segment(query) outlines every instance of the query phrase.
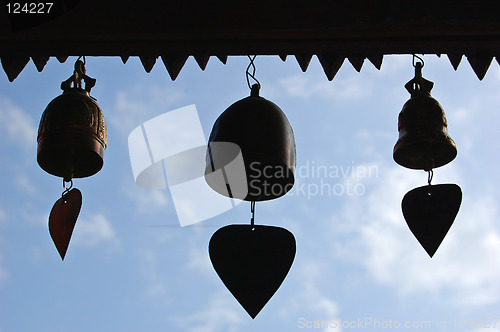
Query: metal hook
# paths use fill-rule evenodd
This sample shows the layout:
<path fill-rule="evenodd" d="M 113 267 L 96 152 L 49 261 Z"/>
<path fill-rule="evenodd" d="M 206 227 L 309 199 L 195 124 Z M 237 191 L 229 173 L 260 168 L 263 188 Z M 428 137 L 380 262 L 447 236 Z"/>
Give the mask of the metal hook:
<path fill-rule="evenodd" d="M 259 88 L 260 90 L 261 85 L 259 81 L 257 80 L 255 76 L 256 68 L 254 62 L 256 55 L 252 56 L 248 55 L 250 62 L 246 70 L 246 77 L 247 83 L 249 88 L 252 89 L 252 85 L 251 87 L 249 76 L 250 77 L 255 81 Z M 250 68 L 252 68 L 252 73 L 250 73 Z"/>
<path fill-rule="evenodd" d="M 83 78 L 86 74 L 86 70 L 85 66 L 86 60 L 85 62 L 85 58 L 83 55 L 83 61 L 81 60 L 82 56 L 80 56 L 75 63 L 74 68 L 74 69 L 77 74 L 78 75 Z M 80 79 L 81 81 L 81 78 Z"/>
<path fill-rule="evenodd" d="M 86 59 L 84 55 L 80 56 L 79 56 L 77 60 L 77 61 L 82 59 L 83 57 L 83 62 L 84 66 L 86 63 Z"/>
<path fill-rule="evenodd" d="M 424 59 L 419 56 L 415 54 L 411 54 L 413 55 L 412 63 L 414 68 L 417 68 L 418 65 L 421 69 L 424 65 Z M 416 58 L 420 60 L 420 64 L 418 61 L 416 64 L 415 60 Z"/>
<path fill-rule="evenodd" d="M 62 197 L 65 203 L 67 201 L 66 196 L 68 192 L 72 189 L 73 185 L 73 181 L 71 178 L 69 181 L 65 181 L 64 177 L 63 180 L 63 185 L 64 191 L 62 193 Z M 67 189 L 65 183 L 68 182 L 70 183 L 70 185 Z"/>

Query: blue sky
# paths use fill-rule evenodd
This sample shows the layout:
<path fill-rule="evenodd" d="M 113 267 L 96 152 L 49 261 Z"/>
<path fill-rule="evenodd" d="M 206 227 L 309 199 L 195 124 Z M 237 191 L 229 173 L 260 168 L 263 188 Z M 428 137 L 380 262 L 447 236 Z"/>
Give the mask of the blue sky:
<path fill-rule="evenodd" d="M 382 325 L 416 323 L 412 331 L 437 330 L 423 325 L 446 321 L 448 330 L 473 331 L 500 331 L 500 322 L 490 328 L 500 316 L 500 218 L 498 207 L 500 188 L 498 136 L 500 69 L 495 60 L 482 82 L 478 80 L 465 58 L 455 72 L 445 56 L 424 55 L 423 76 L 435 83 L 432 93 L 446 111 L 450 134 L 458 146 L 458 157 L 451 163 L 435 170 L 433 184 L 456 183 L 463 189 L 462 207 L 449 233 L 432 260 L 414 238 L 403 219 L 400 205 L 405 192 L 427 183 L 427 173 L 403 168 L 392 160 L 392 150 L 397 138 L 397 116 L 409 96 L 403 85 L 413 77 L 412 56 L 385 56 L 380 72 L 367 60 L 359 73 L 346 61 L 333 81 L 328 81 L 316 56 L 304 74 L 292 56 L 283 63 L 278 56 L 258 56 L 256 76 L 262 85 L 261 95 L 279 105 L 293 126 L 297 148 L 298 179 L 290 193 L 280 199 L 256 204 L 256 224 L 285 227 L 295 235 L 297 246 L 295 261 L 281 287 L 253 321 L 224 286 L 210 264 L 207 242 L 217 229 L 228 224 L 247 224 L 250 219 L 250 204 L 245 202 L 225 213 L 195 225 L 180 228 L 169 190 L 146 190 L 135 185 L 127 147 L 128 136 L 133 129 L 153 117 L 195 103 L 206 138 L 216 118 L 232 103 L 249 95 L 245 76 L 247 57 L 229 57 L 226 66 L 213 56 L 203 72 L 191 57 L 173 83 L 160 60 L 148 75 L 136 57 L 123 64 L 119 58 L 87 57 L 87 74 L 98 80 L 90 95 L 96 98 L 105 115 L 108 128 L 108 145 L 103 169 L 95 176 L 73 181 L 82 192 L 83 204 L 65 260 L 61 261 L 48 232 L 47 221 L 50 210 L 62 191 L 61 179 L 45 173 L 36 162 L 36 131 L 40 117 L 47 104 L 61 93 L 60 83 L 73 73 L 74 56 L 62 64 L 52 58 L 40 74 L 31 62 L 12 84 L 4 73 L 0 73 L 0 178 L 0 331 L 261 331 L 328 330 L 328 323 L 320 328 L 306 328 L 316 322 L 345 324 L 373 319 Z M 318 175 L 312 174 L 322 166 L 340 172 Z M 345 331 L 354 329 L 346 326 L 329 330 Z M 374 325 L 356 326 L 371 331 Z"/>

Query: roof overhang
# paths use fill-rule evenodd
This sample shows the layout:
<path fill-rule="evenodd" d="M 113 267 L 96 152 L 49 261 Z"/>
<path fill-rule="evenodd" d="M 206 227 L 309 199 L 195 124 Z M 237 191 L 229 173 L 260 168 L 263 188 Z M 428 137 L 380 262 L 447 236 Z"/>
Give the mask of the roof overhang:
<path fill-rule="evenodd" d="M 385 54 L 447 54 L 455 70 L 465 54 L 479 79 L 483 78 L 493 58 L 500 55 L 500 1 L 488 0 L 444 1 L 372 0 L 272 1 L 214 1 L 201 3 L 197 1 L 131 1 L 109 2 L 92 0 L 88 1 L 54 1 L 52 14 L 7 14 L 7 1 L 3 1 L 3 7 L 0 11 L 0 59 L 10 81 L 14 80 L 31 58 L 40 72 L 51 55 L 63 62 L 69 56 L 121 56 L 124 62 L 130 56 L 139 56 L 147 72 L 153 68 L 157 58 L 161 57 L 172 79 L 176 78 L 188 56 L 194 56 L 202 70 L 211 56 L 217 56 L 224 64 L 228 56 L 253 54 L 264 55 L 295 56 L 304 72 L 312 56 L 317 55 L 328 78 L 332 79 L 346 58 L 359 71 L 365 59 L 369 59 L 379 70 Z"/>

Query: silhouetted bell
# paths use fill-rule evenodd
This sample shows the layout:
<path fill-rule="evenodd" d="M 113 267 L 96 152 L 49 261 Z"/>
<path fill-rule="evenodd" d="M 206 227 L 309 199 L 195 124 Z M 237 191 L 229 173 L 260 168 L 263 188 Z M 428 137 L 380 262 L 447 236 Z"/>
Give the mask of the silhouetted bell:
<path fill-rule="evenodd" d="M 296 162 L 296 151 L 293 130 L 287 118 L 281 109 L 274 103 L 259 96 L 259 84 L 252 85 L 250 96 L 236 102 L 224 111 L 215 122 L 209 139 L 207 153 L 207 162 L 205 172 L 205 178 L 207 182 L 214 190 L 223 195 L 250 201 L 261 201 L 274 199 L 284 195 L 293 187 Z M 245 173 L 231 171 L 230 164 L 236 160 L 239 153 L 242 155 Z M 246 190 L 235 190 L 234 184 L 241 184 L 242 180 Z M 236 149 L 228 147 L 224 142 L 233 143 Z M 224 175 L 218 176 L 212 176 L 221 170 Z"/>
<path fill-rule="evenodd" d="M 455 143 L 448 134 L 447 129 L 447 122 L 444 111 L 438 101 L 431 97 L 430 92 L 434 83 L 423 78 L 421 73 L 422 63 L 417 63 L 415 69 L 415 77 L 404 86 L 412 96 L 404 105 L 402 110 L 399 115 L 398 123 L 399 139 L 394 147 L 393 156 L 394 160 L 399 164 L 410 169 L 417 169 L 428 170 L 442 166 L 452 161 L 457 156 L 457 149 Z"/>
<path fill-rule="evenodd" d="M 95 84 L 95 80 L 85 75 L 85 69 L 82 61 L 78 60 L 75 65 L 75 71 L 73 75 L 61 84 L 61 88 L 64 92 L 49 103 L 42 115 L 39 126 L 37 139 L 38 143 L 37 161 L 42 169 L 55 176 L 63 177 L 66 182 L 74 178 L 78 178 L 90 176 L 98 172 L 103 166 L 104 151 L 107 144 L 107 130 L 103 114 L 95 99 L 90 96 L 90 90 Z M 85 82 L 85 89 L 80 88 L 82 78 Z M 73 82 L 75 87 L 70 87 Z"/>

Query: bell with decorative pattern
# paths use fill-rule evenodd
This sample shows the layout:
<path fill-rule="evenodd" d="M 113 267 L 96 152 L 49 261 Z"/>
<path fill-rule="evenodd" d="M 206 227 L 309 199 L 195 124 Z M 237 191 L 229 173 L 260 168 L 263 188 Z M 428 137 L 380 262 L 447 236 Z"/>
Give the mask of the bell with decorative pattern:
<path fill-rule="evenodd" d="M 38 143 L 37 161 L 41 168 L 48 173 L 63 178 L 64 191 L 61 198 L 56 202 L 49 216 L 49 228 L 51 236 L 62 259 L 63 260 L 81 207 L 82 197 L 80 192 L 77 188 L 72 189 L 72 179 L 86 177 L 96 174 L 103 166 L 104 154 L 107 144 L 107 132 L 106 125 L 102 111 L 94 98 L 90 96 L 90 90 L 95 84 L 96 80 L 87 76 L 85 71 L 84 62 L 78 59 L 75 64 L 74 74 L 61 84 L 62 94 L 51 101 L 43 112 L 39 126 L 37 139 Z M 70 182 L 70 186 L 66 188 L 66 182 Z M 86 87 L 82 88 L 82 79 Z"/>
<path fill-rule="evenodd" d="M 98 172 L 103 167 L 104 153 L 107 143 L 107 134 L 106 125 L 102 111 L 96 101 L 90 95 L 90 91 L 96 80 L 85 75 L 85 69 L 82 61 L 78 60 L 75 66 L 75 74 L 60 85 L 64 92 L 50 102 L 42 115 L 38 131 L 38 145 L 37 160 L 40 167 L 50 174 L 61 177 L 68 181 L 74 178 L 88 177 Z M 81 89 L 79 81 L 85 80 L 85 89 Z M 75 83 L 74 87 L 70 86 L 71 82 Z"/>

